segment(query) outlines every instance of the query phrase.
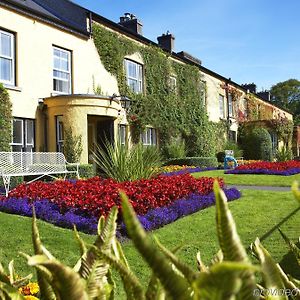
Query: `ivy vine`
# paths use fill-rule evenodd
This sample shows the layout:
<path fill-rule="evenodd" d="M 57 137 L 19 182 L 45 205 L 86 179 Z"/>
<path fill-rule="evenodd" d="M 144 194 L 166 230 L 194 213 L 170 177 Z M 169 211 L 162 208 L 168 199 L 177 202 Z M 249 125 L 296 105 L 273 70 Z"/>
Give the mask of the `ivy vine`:
<path fill-rule="evenodd" d="M 135 141 L 146 125 L 151 125 L 159 130 L 160 143 L 163 148 L 169 142 L 171 138 L 180 136 L 185 139 L 188 155 L 199 156 L 207 156 L 214 155 L 217 145 L 217 139 L 218 126 L 210 122 L 206 113 L 205 104 L 201 87 L 201 79 L 199 69 L 195 66 L 174 61 L 164 52 L 158 47 L 141 45 L 128 39 L 117 33 L 113 32 L 98 24 L 93 23 L 93 38 L 101 60 L 107 70 L 112 74 L 116 76 L 120 93 L 129 97 L 133 100 L 129 120 L 130 123 L 134 129 Z M 136 94 L 130 91 L 126 83 L 124 64 L 124 57 L 139 52 L 144 61 L 145 89 L 145 94 Z M 170 88 L 170 76 L 176 76 L 176 90 Z"/>

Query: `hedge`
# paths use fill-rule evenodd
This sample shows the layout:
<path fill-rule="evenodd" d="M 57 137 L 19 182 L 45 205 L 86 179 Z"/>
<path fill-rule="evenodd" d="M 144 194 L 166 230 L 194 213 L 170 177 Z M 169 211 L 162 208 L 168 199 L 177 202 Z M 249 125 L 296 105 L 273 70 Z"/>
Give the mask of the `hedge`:
<path fill-rule="evenodd" d="M 83 164 L 79 165 L 79 174 L 80 178 L 91 178 L 95 176 L 96 175 L 95 172 L 94 168 L 92 164 Z M 76 166 L 71 166 L 73 165 L 67 166 L 67 168 L 70 171 L 74 171 L 76 170 Z M 72 177 L 76 177 L 76 173 L 75 175 L 74 173 Z"/>
<path fill-rule="evenodd" d="M 183 158 L 177 158 L 168 160 L 165 164 L 166 165 L 185 165 L 189 166 L 206 167 L 216 167 L 218 166 L 218 162 L 216 157 L 187 157 Z"/>

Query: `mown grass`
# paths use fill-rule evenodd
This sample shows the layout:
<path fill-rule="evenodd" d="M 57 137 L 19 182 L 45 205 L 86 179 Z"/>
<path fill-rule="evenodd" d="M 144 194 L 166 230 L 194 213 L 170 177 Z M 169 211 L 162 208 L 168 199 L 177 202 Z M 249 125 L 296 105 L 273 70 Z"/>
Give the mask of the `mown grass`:
<path fill-rule="evenodd" d="M 262 242 L 277 262 L 281 262 L 286 270 L 300 278 L 300 274 L 296 273 L 292 266 L 295 262 L 287 247 L 280 236 L 276 228 L 278 225 L 294 242 L 300 235 L 299 219 L 300 215 L 298 206 L 290 192 L 274 192 L 245 190 L 241 199 L 230 203 L 230 208 L 236 221 L 239 233 L 246 248 L 258 237 L 262 238 Z M 179 255 L 182 260 L 196 268 L 195 256 L 197 251 L 201 251 L 203 259 L 207 264 L 219 248 L 215 228 L 215 208 L 212 207 L 181 219 L 154 232 L 160 241 L 170 249 L 178 245 L 185 245 Z M 14 215 L 0 213 L 0 260 L 6 266 L 11 259 L 15 260 L 17 272 L 24 275 L 31 270 L 27 267 L 24 258 L 20 256 L 19 251 L 32 254 L 31 243 L 31 219 Z M 72 231 L 56 227 L 41 221 L 38 222 L 43 243 L 56 257 L 69 265 L 74 265 L 79 253 Z M 141 280 L 146 287 L 150 272 L 140 256 L 134 248 L 130 241 L 123 245 L 125 253 L 133 270 Z M 89 235 L 81 234 L 87 243 L 92 243 L 95 237 Z M 123 299 L 122 290 L 118 299 Z M 117 280 L 119 286 L 121 281 Z"/>
<path fill-rule="evenodd" d="M 289 176 L 271 175 L 266 175 L 234 174 L 224 174 L 224 170 L 215 170 L 211 171 L 208 171 L 196 173 L 191 174 L 197 178 L 204 176 L 213 177 L 221 177 L 225 179 L 226 184 L 233 185 L 247 185 L 268 186 L 286 186 L 290 187 L 295 180 L 300 181 L 300 174 L 293 175 Z"/>

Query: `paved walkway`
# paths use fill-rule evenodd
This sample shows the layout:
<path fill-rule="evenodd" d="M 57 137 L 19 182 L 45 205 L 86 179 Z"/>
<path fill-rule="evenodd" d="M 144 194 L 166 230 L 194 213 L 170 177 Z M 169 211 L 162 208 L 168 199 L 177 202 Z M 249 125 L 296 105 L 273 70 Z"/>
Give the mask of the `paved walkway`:
<path fill-rule="evenodd" d="M 291 187 L 287 187 L 269 186 L 259 186 L 241 185 L 227 185 L 227 188 L 229 188 L 235 187 L 239 190 L 246 190 L 244 189 L 257 190 L 274 191 L 291 191 Z"/>

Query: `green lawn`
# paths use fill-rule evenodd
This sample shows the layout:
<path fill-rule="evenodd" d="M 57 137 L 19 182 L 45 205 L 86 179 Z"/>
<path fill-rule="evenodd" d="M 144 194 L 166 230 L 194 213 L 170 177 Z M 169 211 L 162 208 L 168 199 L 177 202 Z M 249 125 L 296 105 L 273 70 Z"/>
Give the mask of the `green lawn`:
<path fill-rule="evenodd" d="M 241 199 L 230 203 L 230 207 L 238 226 L 238 231 L 245 246 L 249 245 L 257 237 L 261 237 L 264 245 L 271 253 L 276 261 L 281 263 L 286 270 L 300 278 L 300 274 L 293 271 L 292 265 L 295 261 L 275 228 L 279 225 L 289 237 L 295 241 L 300 234 L 299 221 L 300 213 L 296 202 L 290 192 L 273 192 L 245 190 Z M 186 217 L 155 231 L 156 235 L 163 244 L 170 248 L 180 244 L 185 246 L 179 255 L 186 262 L 196 268 L 195 258 L 196 252 L 200 250 L 204 261 L 208 263 L 212 256 L 218 249 L 215 227 L 215 207 L 207 209 Z M 17 272 L 24 276 L 29 271 L 24 260 L 18 253 L 20 251 L 31 254 L 31 219 L 24 217 L 0 213 L 0 261 L 6 265 L 14 257 Z M 40 220 L 39 226 L 43 243 L 59 259 L 70 265 L 75 264 L 79 252 L 73 237 L 72 231 L 55 227 Z M 140 257 L 136 252 L 132 244 L 128 241 L 124 246 L 125 253 L 133 270 L 144 283 L 150 272 Z M 93 236 L 83 234 L 84 239 L 90 243 L 94 240 Z M 118 299 L 122 298 L 121 294 Z"/>
<path fill-rule="evenodd" d="M 271 186 L 291 186 L 294 180 L 300 181 L 300 174 L 293 175 L 289 176 L 269 175 L 265 175 L 231 174 L 224 174 L 224 170 L 214 170 L 212 171 L 208 171 L 196 173 L 191 174 L 197 178 L 202 176 L 217 177 L 223 177 L 226 183 L 232 185 L 253 185 L 264 186 L 262 185 Z"/>

